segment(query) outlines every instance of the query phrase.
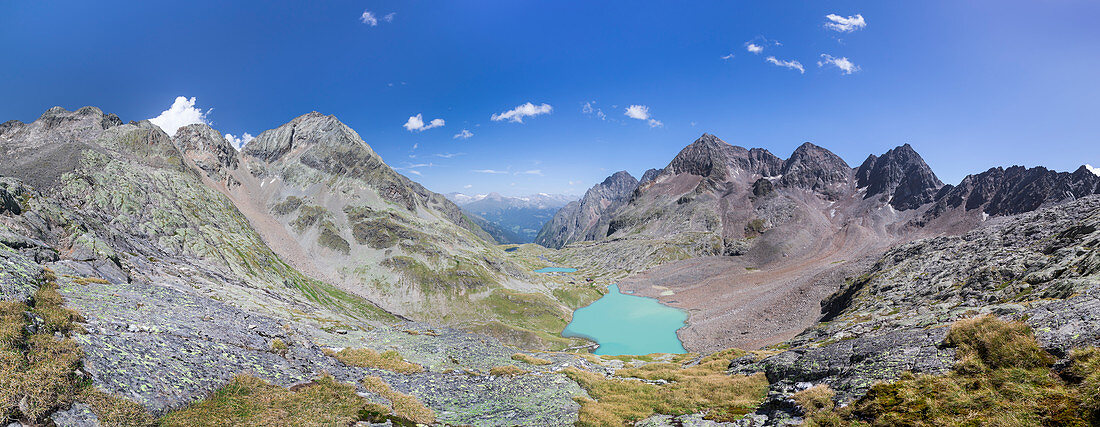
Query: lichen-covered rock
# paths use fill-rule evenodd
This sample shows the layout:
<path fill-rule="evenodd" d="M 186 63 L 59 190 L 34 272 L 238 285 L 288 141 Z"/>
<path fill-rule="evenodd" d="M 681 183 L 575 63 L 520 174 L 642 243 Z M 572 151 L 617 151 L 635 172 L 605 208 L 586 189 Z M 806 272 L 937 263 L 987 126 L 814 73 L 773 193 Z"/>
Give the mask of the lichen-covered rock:
<path fill-rule="evenodd" d="M 50 420 L 58 427 L 99 427 L 101 424 L 90 406 L 81 402 L 77 402 L 72 404 L 70 408 L 65 410 L 55 412 L 50 416 Z"/>

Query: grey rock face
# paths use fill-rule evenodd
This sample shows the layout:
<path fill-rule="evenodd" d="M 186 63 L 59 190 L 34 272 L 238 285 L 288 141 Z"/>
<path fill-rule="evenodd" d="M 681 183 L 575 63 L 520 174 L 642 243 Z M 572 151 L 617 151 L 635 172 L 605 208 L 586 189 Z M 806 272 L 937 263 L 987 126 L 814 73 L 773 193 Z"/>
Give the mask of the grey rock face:
<path fill-rule="evenodd" d="M 639 181 L 639 186 L 643 185 L 657 178 L 663 171 L 663 169 L 656 169 L 653 168 L 646 170 Z"/>
<path fill-rule="evenodd" d="M 842 159 L 830 151 L 811 143 L 807 142 L 797 148 L 784 163 L 781 171 L 782 177 L 777 181 L 780 186 L 798 188 L 815 191 L 834 198 L 849 191 L 853 181 L 853 175 L 851 167 Z"/>
<path fill-rule="evenodd" d="M 844 340 L 818 348 L 801 348 L 788 351 L 766 359 L 758 364 L 735 360 L 730 367 L 747 372 L 763 370 L 773 384 L 783 383 L 779 386 L 793 387 L 800 383 L 827 384 L 838 393 L 837 400 L 846 402 L 861 396 L 876 382 L 896 380 L 902 372 L 936 374 L 944 372 L 954 365 L 954 348 L 940 348 L 946 333 L 946 328 L 930 329 L 902 329 L 879 335 L 874 335 Z"/>
<path fill-rule="evenodd" d="M 864 198 L 879 197 L 889 200 L 889 204 L 899 210 L 914 209 L 932 201 L 938 189 L 943 185 L 920 156 L 912 148 L 908 143 L 888 151 L 880 157 L 872 155 L 856 170 L 857 187 L 868 189 Z"/>
<path fill-rule="evenodd" d="M 783 164 L 782 160 L 764 149 L 756 148 L 750 150 L 742 147 L 731 145 L 711 134 L 703 134 L 700 138 L 686 147 L 662 170 L 662 174 L 675 174 L 686 173 L 722 181 L 728 180 L 733 172 L 741 171 L 757 175 L 772 176 L 778 174 Z"/>
<path fill-rule="evenodd" d="M 940 216 L 955 208 L 963 208 L 967 211 L 978 209 L 991 216 L 1009 215 L 1032 211 L 1042 207 L 1095 194 L 1100 194 L 1100 177 L 1090 172 L 1083 166 L 1071 173 L 1053 171 L 1042 167 L 1028 168 L 1021 166 L 1013 166 L 1006 169 L 997 167 L 975 175 L 968 175 L 956 186 L 946 185 L 935 195 L 935 202 L 922 219 L 927 221 Z"/>
<path fill-rule="evenodd" d="M 605 179 L 602 183 L 596 185 L 589 189 L 581 200 L 569 203 L 555 214 L 553 218 L 543 226 L 534 242 L 547 247 L 558 248 L 575 241 L 597 240 L 607 236 L 611 218 L 615 211 L 626 203 L 637 186 L 639 182 L 626 171 L 619 171 Z"/>
<path fill-rule="evenodd" d="M 237 169 L 239 165 L 239 154 L 220 133 L 205 124 L 192 124 L 181 128 L 177 131 L 173 141 L 182 154 L 191 160 L 209 176 L 219 181 L 224 181 L 228 179 L 227 170 Z"/>
<path fill-rule="evenodd" d="M 50 420 L 58 427 L 98 427 L 101 425 L 97 417 L 88 405 L 81 402 L 76 402 L 67 410 L 56 412 L 50 416 Z"/>

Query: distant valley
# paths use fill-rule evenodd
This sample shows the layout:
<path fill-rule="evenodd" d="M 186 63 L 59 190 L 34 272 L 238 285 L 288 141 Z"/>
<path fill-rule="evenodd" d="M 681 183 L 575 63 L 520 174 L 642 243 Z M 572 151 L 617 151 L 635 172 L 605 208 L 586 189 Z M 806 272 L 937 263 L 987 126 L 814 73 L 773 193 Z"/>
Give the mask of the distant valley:
<path fill-rule="evenodd" d="M 539 194 L 516 197 L 503 196 L 497 193 L 477 195 L 468 195 L 460 193 L 449 193 L 445 196 L 455 203 L 476 223 L 500 244 L 521 244 L 534 242 L 539 231 L 554 215 L 560 208 L 577 199 L 576 197 L 563 195 Z"/>

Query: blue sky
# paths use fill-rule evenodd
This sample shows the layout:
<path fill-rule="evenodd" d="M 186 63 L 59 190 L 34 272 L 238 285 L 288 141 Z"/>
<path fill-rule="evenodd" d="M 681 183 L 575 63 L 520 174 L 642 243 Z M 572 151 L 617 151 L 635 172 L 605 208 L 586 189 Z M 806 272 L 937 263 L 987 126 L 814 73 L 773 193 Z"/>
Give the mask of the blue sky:
<path fill-rule="evenodd" d="M 50 106 L 97 106 L 128 121 L 156 117 L 178 96 L 193 97 L 208 122 L 223 133 L 255 135 L 312 110 L 335 115 L 353 128 L 391 165 L 436 192 L 579 193 L 618 169 L 638 176 L 649 167 L 664 167 L 679 150 L 706 131 L 736 145 L 766 148 L 783 158 L 805 140 L 831 149 L 855 167 L 868 155 L 910 142 L 946 183 L 997 165 L 1043 165 L 1062 171 L 1100 160 L 1100 2 L 1079 0 L 1025 1 L 980 1 L 608 2 L 491 1 L 459 2 L 405 1 L 206 3 L 182 5 L 157 2 L 0 2 L 0 42 L 6 49 L 0 69 L 0 120 L 32 121 Z M 518 121 L 492 119 L 529 102 L 530 112 L 550 110 Z M 847 57 L 853 73 L 818 61 Z M 805 72 L 767 62 L 799 61 Z M 403 125 L 419 114 L 426 129 Z M 747 42 L 764 48 L 759 54 L 748 51 Z"/>

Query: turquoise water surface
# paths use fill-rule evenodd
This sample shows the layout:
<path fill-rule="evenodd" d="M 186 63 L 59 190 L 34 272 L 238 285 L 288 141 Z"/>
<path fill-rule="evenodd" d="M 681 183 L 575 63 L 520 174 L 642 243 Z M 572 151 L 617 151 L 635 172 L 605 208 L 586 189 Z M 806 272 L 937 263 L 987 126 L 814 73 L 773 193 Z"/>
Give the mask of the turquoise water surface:
<path fill-rule="evenodd" d="M 534 271 L 540 273 L 547 273 L 560 272 L 569 273 L 577 271 L 577 268 L 555 267 L 546 267 Z"/>
<path fill-rule="evenodd" d="M 623 294 L 614 283 L 608 287 L 610 292 L 591 304 L 575 311 L 571 322 L 561 334 L 565 337 L 584 337 L 595 341 L 600 345 L 594 353 L 601 355 L 643 355 L 653 353 L 684 353 L 685 349 L 675 333 L 678 329 L 685 326 L 687 314 L 681 310 L 663 305 L 655 299 Z"/>

